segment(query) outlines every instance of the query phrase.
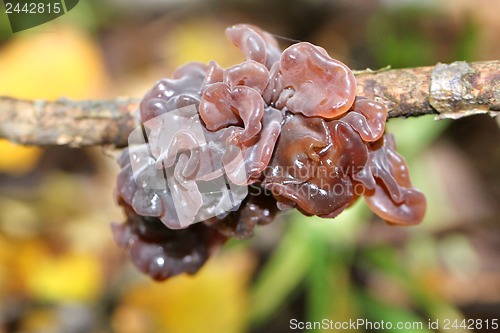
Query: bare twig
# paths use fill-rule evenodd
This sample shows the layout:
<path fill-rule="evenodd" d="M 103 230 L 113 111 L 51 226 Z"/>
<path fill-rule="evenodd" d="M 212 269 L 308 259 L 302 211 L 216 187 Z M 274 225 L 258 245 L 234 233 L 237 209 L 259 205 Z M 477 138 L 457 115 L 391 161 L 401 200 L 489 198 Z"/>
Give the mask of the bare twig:
<path fill-rule="evenodd" d="M 126 146 L 130 132 L 137 126 L 134 116 L 139 100 L 135 99 L 118 99 L 110 101 L 73 101 L 62 99 L 53 102 L 39 101 L 29 101 L 0 97 L 0 138 L 4 138 L 17 143 L 40 146 L 59 145 L 68 145 L 72 147 L 78 147 L 110 144 L 119 147 Z"/>
<path fill-rule="evenodd" d="M 379 101 L 386 105 L 389 111 L 389 117 L 405 117 L 435 114 L 439 118 L 457 118 L 469 115 L 487 113 L 495 117 L 500 111 L 500 61 L 470 63 L 456 62 L 449 65 L 439 64 L 435 66 L 393 70 L 386 69 L 378 71 L 365 70 L 356 72 L 358 88 L 358 95 L 365 96 Z M 68 145 L 74 147 L 111 144 L 119 147 L 126 146 L 129 133 L 137 126 L 134 116 L 138 103 L 137 99 L 118 99 L 111 101 L 73 101 L 62 99 L 53 102 L 41 101 L 29 101 L 0 97 L 0 137 L 19 143 L 38 146 L 55 145 Z"/>

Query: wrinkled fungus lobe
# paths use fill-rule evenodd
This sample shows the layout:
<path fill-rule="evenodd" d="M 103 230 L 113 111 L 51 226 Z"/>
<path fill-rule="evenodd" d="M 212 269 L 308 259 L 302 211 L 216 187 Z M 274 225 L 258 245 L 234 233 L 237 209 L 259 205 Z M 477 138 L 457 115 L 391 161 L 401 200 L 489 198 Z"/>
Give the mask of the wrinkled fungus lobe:
<path fill-rule="evenodd" d="M 229 40 L 245 54 L 246 60 L 225 70 L 212 60 L 209 64 L 189 63 L 176 70 L 172 79 L 162 79 L 146 94 L 140 104 L 140 122 L 148 132 L 150 141 L 125 149 L 118 161 L 122 169 L 117 180 L 117 197 L 128 217 L 124 224 L 114 224 L 113 229 L 117 243 L 127 249 L 135 265 L 142 271 L 159 280 L 182 273 L 195 274 L 212 252 L 230 237 L 241 239 L 252 237 L 254 226 L 270 223 L 279 210 L 297 208 L 304 214 L 333 218 L 363 195 L 372 211 L 390 224 L 408 225 L 419 223 L 423 218 L 426 207 L 425 195 L 412 187 L 406 163 L 396 151 L 393 136 L 384 133 L 387 111 L 382 104 L 356 95 L 355 76 L 345 64 L 331 58 L 325 50 L 309 43 L 296 43 L 281 52 L 272 35 L 254 26 L 241 24 L 228 28 L 226 34 Z M 203 187 L 223 177 L 231 184 L 248 187 L 248 194 L 232 207 L 222 206 L 218 197 L 203 196 Z M 190 105 L 196 106 L 194 113 L 185 112 L 172 118 L 179 130 L 168 134 L 161 124 L 150 125 L 156 118 Z M 151 175 L 173 181 L 171 187 L 151 188 L 142 180 Z M 132 167 L 142 163 L 137 173 Z M 184 204 L 175 206 L 176 199 Z M 194 125 L 202 127 L 197 133 Z M 215 164 L 220 165 L 219 169 L 212 169 Z"/>

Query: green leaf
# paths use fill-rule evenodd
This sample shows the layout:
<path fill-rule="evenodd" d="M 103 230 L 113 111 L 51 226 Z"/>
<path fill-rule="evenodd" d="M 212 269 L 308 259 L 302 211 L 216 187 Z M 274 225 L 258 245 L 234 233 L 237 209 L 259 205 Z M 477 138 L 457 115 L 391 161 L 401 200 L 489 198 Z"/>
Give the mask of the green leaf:
<path fill-rule="evenodd" d="M 272 316 L 283 303 L 296 289 L 303 280 L 311 265 L 311 260 L 315 253 L 312 251 L 313 239 L 309 233 L 304 233 L 300 223 L 295 223 L 289 220 L 290 225 L 278 247 L 273 253 L 258 277 L 251 291 L 251 311 L 249 315 L 252 325 L 258 325 L 264 322 Z"/>
<path fill-rule="evenodd" d="M 312 246 L 313 256 L 311 260 L 311 267 L 308 273 L 307 280 L 307 303 L 306 314 L 307 320 L 312 322 L 316 321 L 320 321 L 327 316 L 332 303 L 335 301 L 332 296 L 333 290 L 330 281 L 332 277 L 330 266 L 334 266 L 337 262 L 329 260 L 328 251 L 329 251 L 328 244 L 324 241 L 316 241 Z"/>
<path fill-rule="evenodd" d="M 393 249 L 389 247 L 381 247 L 364 250 L 366 251 L 361 255 L 373 264 L 382 272 L 388 276 L 395 277 L 405 291 L 411 297 L 418 307 L 425 311 L 431 320 L 446 318 L 455 318 L 460 321 L 465 318 L 456 307 L 448 302 L 441 296 L 434 293 L 430 290 L 408 270 L 406 265 L 396 256 L 397 252 Z"/>
<path fill-rule="evenodd" d="M 428 329 L 428 321 L 423 319 L 411 311 L 405 308 L 392 305 L 374 297 L 363 291 L 359 291 L 357 294 L 358 301 L 364 312 L 368 317 L 366 320 L 374 325 L 383 321 L 385 329 L 381 330 L 376 329 L 371 331 L 390 332 L 420 332 L 418 333 L 432 332 L 432 330 Z M 367 326 L 364 327 L 368 331 Z M 368 323 L 364 325 L 369 325 Z"/>
<path fill-rule="evenodd" d="M 397 143 L 398 152 L 399 152 L 409 161 L 412 159 L 430 145 L 447 127 L 453 121 L 449 120 L 445 120 L 435 121 L 433 115 L 419 117 L 402 119 L 403 118 L 390 119 L 387 124 L 387 132 L 394 135 Z"/>

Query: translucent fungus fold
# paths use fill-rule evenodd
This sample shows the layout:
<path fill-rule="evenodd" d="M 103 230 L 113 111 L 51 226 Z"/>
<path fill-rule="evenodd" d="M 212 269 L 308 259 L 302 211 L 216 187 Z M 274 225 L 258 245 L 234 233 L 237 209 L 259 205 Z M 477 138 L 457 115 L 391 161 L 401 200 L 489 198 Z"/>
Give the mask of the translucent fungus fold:
<path fill-rule="evenodd" d="M 351 106 L 355 98 L 356 88 L 356 83 L 354 75 L 348 67 L 342 63 L 329 57 L 325 52 L 310 43 L 302 42 L 293 45 L 284 50 L 280 60 L 280 68 L 282 84 L 293 92 L 289 93 L 285 104 L 288 110 L 295 113 L 300 113 L 310 117 L 316 116 L 330 119 L 345 113 Z"/>
<path fill-rule="evenodd" d="M 118 161 L 121 168 L 117 178 L 116 198 L 126 213 L 126 223 L 113 225 L 115 239 L 119 246 L 127 249 L 133 262 L 140 270 L 156 279 L 161 280 L 182 273 L 194 274 L 204 263 L 212 252 L 230 237 L 244 239 L 252 236 L 255 226 L 270 223 L 279 210 L 296 208 L 304 214 L 333 219 L 362 195 L 373 212 L 390 224 L 408 225 L 418 223 L 423 219 L 426 207 L 425 195 L 413 188 L 405 159 L 397 153 L 394 138 L 385 132 L 387 111 L 383 104 L 356 95 L 356 83 L 354 75 L 346 65 L 330 57 L 323 48 L 304 42 L 293 44 L 282 52 L 272 35 L 252 25 L 239 24 L 226 29 L 227 38 L 245 54 L 247 60 L 224 69 L 213 60 L 207 64 L 189 63 L 176 70 L 171 78 L 161 79 L 146 93 L 140 104 L 138 118 L 141 125 L 134 134 L 140 140 L 123 151 Z"/>

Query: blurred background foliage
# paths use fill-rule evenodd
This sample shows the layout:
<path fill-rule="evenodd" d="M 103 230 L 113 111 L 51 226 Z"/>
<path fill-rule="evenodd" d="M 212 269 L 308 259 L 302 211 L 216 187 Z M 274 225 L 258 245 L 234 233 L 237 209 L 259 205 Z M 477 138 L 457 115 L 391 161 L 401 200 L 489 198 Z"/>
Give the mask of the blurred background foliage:
<path fill-rule="evenodd" d="M 413 228 L 389 227 L 370 213 L 362 200 L 334 220 L 307 218 L 295 212 L 281 215 L 272 225 L 261 227 L 251 241 L 231 241 L 195 276 L 181 276 L 159 284 L 138 273 L 112 241 L 109 222 L 124 220 L 112 197 L 117 168 L 111 147 L 84 149 L 22 147 L 0 140 L 0 332 L 105 332 L 128 333 L 175 332 L 287 332 L 292 317 L 302 321 L 328 319 L 339 321 L 361 318 L 377 321 L 421 321 L 427 324 L 428 319 L 500 318 L 500 134 L 498 122 L 487 117 L 478 116 L 455 121 L 434 121 L 432 117 L 390 120 L 388 130 L 396 135 L 400 151 L 409 162 L 414 184 L 425 192 L 430 206 L 424 223 Z M 63 96 L 76 99 L 111 98 L 117 96 L 141 96 L 158 78 L 169 76 L 175 67 L 189 61 L 216 60 L 225 67 L 244 59 L 225 39 L 224 27 L 246 21 L 277 34 L 284 48 L 295 40 L 317 43 L 354 69 L 423 66 L 458 60 L 480 61 L 500 58 L 499 0 L 378 0 L 335 1 L 317 0 L 229 0 L 148 0 L 82 0 L 74 10 L 52 22 L 12 35 L 2 8 L 0 15 L 0 95 L 31 99 L 55 99 Z"/>

